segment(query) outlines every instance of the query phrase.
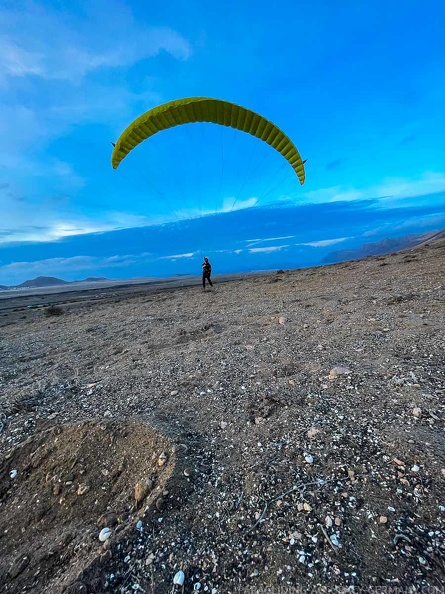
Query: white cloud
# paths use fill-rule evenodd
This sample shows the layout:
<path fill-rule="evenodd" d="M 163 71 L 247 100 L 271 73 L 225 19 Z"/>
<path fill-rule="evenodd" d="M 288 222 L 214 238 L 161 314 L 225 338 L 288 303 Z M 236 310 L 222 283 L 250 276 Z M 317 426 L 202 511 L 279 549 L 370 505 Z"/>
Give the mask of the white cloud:
<path fill-rule="evenodd" d="M 184 259 L 192 258 L 195 254 L 194 252 L 191 252 L 187 253 L 163 256 L 158 259 L 164 260 L 163 259 L 169 260 Z"/>
<path fill-rule="evenodd" d="M 34 276 L 70 275 L 74 272 L 80 271 L 83 273 L 88 270 L 99 270 L 105 268 L 124 268 L 132 264 L 152 261 L 152 256 L 148 253 L 142 253 L 138 254 L 120 255 L 106 257 L 102 258 L 93 256 L 78 256 L 63 258 L 52 258 L 34 261 L 26 261 L 14 262 L 6 265 L 0 266 L 0 275 L 5 278 L 7 277 L 13 279 Z"/>
<path fill-rule="evenodd" d="M 65 237 L 147 226 L 160 224 L 168 221 L 163 217 L 136 215 L 131 213 L 111 212 L 101 213 L 99 217 L 93 218 L 82 217 L 77 214 L 69 212 L 65 206 L 65 212 L 61 212 L 63 204 L 62 198 L 55 197 L 60 205 L 55 211 L 50 203 L 46 209 L 43 204 L 33 212 L 32 225 L 29 221 L 30 204 L 25 200 L 23 202 L 11 200 L 8 208 L 1 206 L 9 199 L 0 197 L 0 209 L 4 210 L 0 230 L 0 245 L 16 242 L 40 242 L 55 241 Z"/>
<path fill-rule="evenodd" d="M 274 246 L 255 248 L 249 248 L 247 251 L 250 253 L 268 253 L 281 250 L 289 247 L 289 245 L 282 245 L 278 246 Z"/>
<path fill-rule="evenodd" d="M 188 41 L 176 31 L 168 27 L 142 26 L 134 18 L 130 10 L 120 3 L 110 2 L 95 2 L 88 6 L 89 14 L 81 20 L 74 13 L 52 10 L 47 6 L 28 3 L 24 6 L 11 9 L 6 8 L 0 9 L 0 74 L 4 84 L 8 79 L 31 76 L 49 80 L 79 82 L 91 73 L 100 69 L 130 66 L 143 59 L 154 57 L 164 50 L 178 60 L 186 60 L 191 56 L 192 50 Z"/>
<path fill-rule="evenodd" d="M 324 247 L 336 244 L 344 241 L 351 238 L 347 237 L 341 237 L 343 238 L 328 239 L 311 242 L 304 243 L 295 245 L 302 245 L 314 247 Z"/>
<path fill-rule="evenodd" d="M 29 183 L 29 176 L 46 177 L 51 187 L 54 180 L 45 152 L 49 143 L 85 123 L 112 125 L 116 133 L 138 112 L 142 104 L 147 108 L 163 100 L 154 87 L 158 81 L 147 75 L 139 84 L 137 92 L 130 90 L 125 77 L 125 69 L 165 52 L 177 60 L 187 60 L 192 54 L 191 44 L 179 32 L 169 27 L 141 24 L 125 4 L 111 0 L 99 0 L 76 3 L 76 9 L 72 10 L 62 2 L 52 6 L 18 0 L 7 5 L 0 4 L 0 136 L 8 140 L 0 144 L 0 162 L 3 169 L 14 179 Z M 73 182 L 71 189 L 80 187 L 82 181 L 71 164 L 71 173 L 56 172 Z"/>
<path fill-rule="evenodd" d="M 246 244 L 251 244 L 250 248 L 251 246 L 259 243 L 275 241 L 279 241 L 288 239 L 292 239 L 296 236 L 282 236 L 280 237 L 261 238 L 244 240 Z"/>
<path fill-rule="evenodd" d="M 174 216 L 176 219 L 189 219 L 198 218 L 209 215 L 213 215 L 232 212 L 254 207 L 257 203 L 258 199 L 253 197 L 243 200 L 237 200 L 232 197 L 225 198 L 222 205 L 213 209 L 204 210 L 204 208 L 198 209 L 182 209 L 174 211 Z"/>
<path fill-rule="evenodd" d="M 0 76 L 7 77 L 22 77 L 30 75 L 41 76 L 45 73 L 42 64 L 43 56 L 42 54 L 30 52 L 5 38 L 0 39 Z"/>
<path fill-rule="evenodd" d="M 393 178 L 386 178 L 381 183 L 364 188 L 359 189 L 340 186 L 336 186 L 328 188 L 323 188 L 306 193 L 297 201 L 309 203 L 324 203 L 342 201 L 349 201 L 373 199 L 377 199 L 381 207 L 385 208 L 401 206 L 406 206 L 406 199 L 419 197 L 433 194 L 437 194 L 445 191 L 445 173 L 427 172 L 419 179 Z"/>

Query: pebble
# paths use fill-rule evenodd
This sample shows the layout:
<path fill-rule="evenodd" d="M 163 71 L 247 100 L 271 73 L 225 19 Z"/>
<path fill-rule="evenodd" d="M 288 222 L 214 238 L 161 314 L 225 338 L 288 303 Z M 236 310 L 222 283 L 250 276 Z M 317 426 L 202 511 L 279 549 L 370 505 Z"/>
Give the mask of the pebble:
<path fill-rule="evenodd" d="M 220 424 L 221 429 L 223 429 L 223 430 L 227 427 L 228 423 L 224 421 L 221 421 Z"/>
<path fill-rule="evenodd" d="M 79 485 L 77 491 L 77 495 L 81 496 L 88 492 L 90 490 L 90 486 L 84 483 L 83 483 Z"/>
<path fill-rule="evenodd" d="M 15 479 L 16 478 L 18 473 L 16 469 L 13 469 L 10 473 L 9 475 L 11 479 Z"/>
<path fill-rule="evenodd" d="M 185 468 L 183 472 L 184 476 L 189 477 L 191 477 L 193 475 L 193 471 L 192 469 L 187 467 L 188 468 Z"/>
<path fill-rule="evenodd" d="M 182 586 L 184 584 L 185 576 L 183 572 L 184 571 L 178 571 L 175 575 L 173 579 L 173 584 L 176 585 Z"/>
<path fill-rule="evenodd" d="M 307 437 L 311 439 L 315 437 L 320 431 L 319 429 L 315 428 L 311 428 L 307 433 Z"/>
<path fill-rule="evenodd" d="M 104 542 L 110 538 L 112 533 L 110 528 L 106 527 L 104 528 L 103 528 L 99 534 L 99 540 L 102 542 Z"/>
<path fill-rule="evenodd" d="M 422 416 L 422 410 L 418 407 L 414 407 L 412 413 L 414 417 L 419 418 Z"/>
<path fill-rule="evenodd" d="M 333 523 L 333 521 L 331 517 L 330 516 L 326 516 L 325 520 L 325 524 L 328 528 L 332 527 Z"/>
<path fill-rule="evenodd" d="M 158 462 L 157 463 L 159 467 L 160 467 L 164 466 L 167 460 L 167 455 L 165 452 L 161 452 L 161 453 L 158 458 Z"/>
<path fill-rule="evenodd" d="M 415 472 L 419 472 L 420 468 L 418 465 L 414 464 L 411 468 L 411 471 Z"/>
<path fill-rule="evenodd" d="M 351 372 L 348 368 L 341 366 L 335 366 L 329 373 L 328 378 L 332 380 L 332 379 L 336 379 L 339 375 L 348 374 L 352 373 Z"/>
<path fill-rule="evenodd" d="M 308 512 L 312 511 L 312 507 L 310 506 L 311 505 L 305 502 L 303 505 L 303 509 Z"/>
<path fill-rule="evenodd" d="M 137 530 L 142 532 L 143 526 L 143 524 L 141 520 L 139 520 L 136 524 L 136 528 Z"/>
<path fill-rule="evenodd" d="M 152 479 L 144 479 L 136 482 L 134 493 L 134 497 L 137 503 L 143 501 L 153 487 L 153 483 Z"/>
<path fill-rule="evenodd" d="M 387 516 L 385 516 L 381 515 L 379 518 L 379 522 L 382 524 L 386 524 L 388 520 Z"/>
<path fill-rule="evenodd" d="M 170 395 L 173 396 L 179 395 L 177 394 L 179 393 L 178 390 L 174 390 L 172 391 L 171 391 Z"/>
<path fill-rule="evenodd" d="M 313 456 L 309 454 L 305 454 L 304 457 L 305 461 L 310 464 L 312 464 L 314 460 Z"/>
<path fill-rule="evenodd" d="M 286 322 L 287 321 L 285 317 L 284 316 L 280 316 L 278 320 L 278 321 L 280 325 L 284 325 Z"/>

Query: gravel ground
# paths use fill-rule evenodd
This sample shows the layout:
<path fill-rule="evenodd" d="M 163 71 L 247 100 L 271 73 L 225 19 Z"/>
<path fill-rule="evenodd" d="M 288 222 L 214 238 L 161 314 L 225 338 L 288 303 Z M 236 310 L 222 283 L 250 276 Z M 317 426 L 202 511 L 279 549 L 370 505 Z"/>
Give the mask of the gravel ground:
<path fill-rule="evenodd" d="M 101 290 L 100 297 L 51 295 L 52 309 L 35 298 L 2 300 L 0 308 L 0 577 L 6 592 L 126 592 L 171 593 L 175 574 L 184 571 L 184 592 L 232 593 L 275 592 L 442 592 L 445 575 L 445 239 L 404 252 L 313 269 L 282 271 L 218 283 L 208 292 L 197 286 L 160 289 Z M 101 543 L 97 535 L 106 527 L 111 537 Z"/>

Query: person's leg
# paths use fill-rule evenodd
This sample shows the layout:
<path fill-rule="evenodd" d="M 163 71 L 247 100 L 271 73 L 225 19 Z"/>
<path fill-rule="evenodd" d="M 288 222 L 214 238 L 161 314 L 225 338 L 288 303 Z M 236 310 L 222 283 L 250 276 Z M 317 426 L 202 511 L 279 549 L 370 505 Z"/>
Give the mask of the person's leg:
<path fill-rule="evenodd" d="M 204 289 L 205 287 L 205 280 L 206 276 L 204 273 L 202 276 L 202 285 Z"/>
<path fill-rule="evenodd" d="M 213 284 L 211 280 L 210 275 L 208 275 L 208 281 L 211 287 L 212 286 L 213 288 Z"/>

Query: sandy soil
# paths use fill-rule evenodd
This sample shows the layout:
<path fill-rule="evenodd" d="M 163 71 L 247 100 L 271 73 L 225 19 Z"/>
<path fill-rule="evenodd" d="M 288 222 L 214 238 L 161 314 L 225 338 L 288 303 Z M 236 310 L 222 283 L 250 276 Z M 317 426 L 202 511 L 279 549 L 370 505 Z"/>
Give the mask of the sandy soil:
<path fill-rule="evenodd" d="M 196 590 L 215 593 L 373 591 L 439 592 L 445 577 L 445 243 L 443 239 L 405 252 L 320 268 L 285 271 L 222 282 L 204 293 L 199 286 L 171 288 L 137 286 L 46 296 L 16 297 L 0 301 L 0 579 L 5 592 L 172 592 L 174 575 L 181 569 L 185 573 L 184 592 Z M 102 543 L 98 533 L 108 527 L 110 537 Z"/>

